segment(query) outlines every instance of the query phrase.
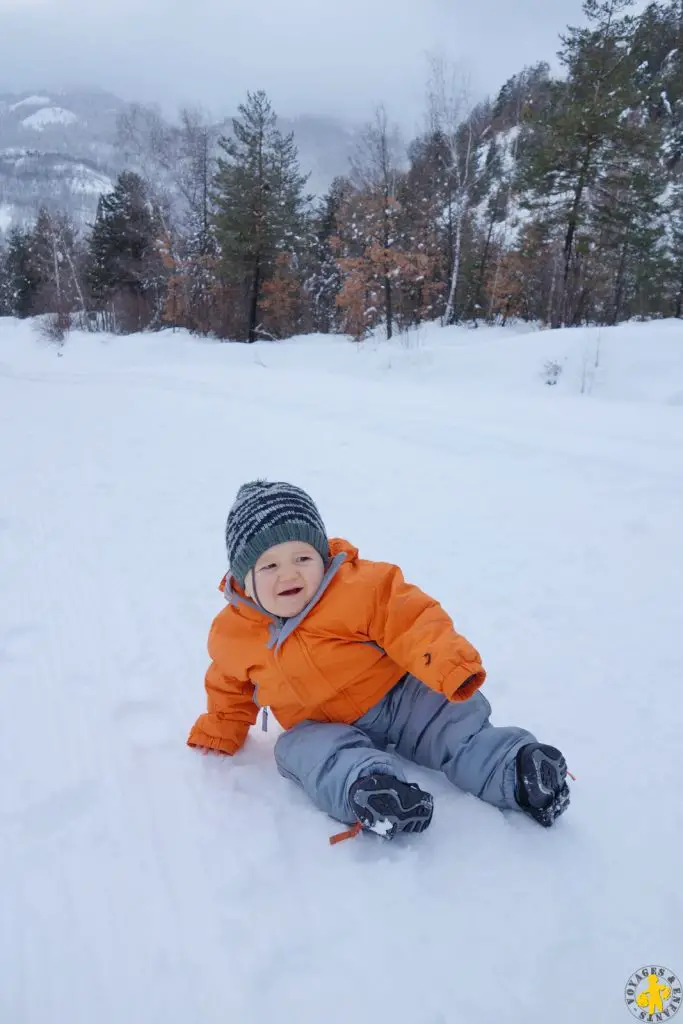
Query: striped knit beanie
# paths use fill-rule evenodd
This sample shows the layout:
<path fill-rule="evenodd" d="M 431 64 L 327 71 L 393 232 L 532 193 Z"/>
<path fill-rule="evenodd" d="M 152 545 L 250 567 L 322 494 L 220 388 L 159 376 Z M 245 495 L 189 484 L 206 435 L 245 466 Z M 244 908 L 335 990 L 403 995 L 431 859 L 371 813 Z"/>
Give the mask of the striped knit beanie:
<path fill-rule="evenodd" d="M 328 540 L 325 527 L 317 508 L 308 494 L 296 486 L 283 482 L 271 482 L 256 480 L 241 486 L 228 516 L 226 526 L 226 543 L 231 575 L 243 586 L 248 573 L 263 553 L 274 545 L 294 540 L 308 543 L 318 551 L 325 562 L 328 557 Z"/>

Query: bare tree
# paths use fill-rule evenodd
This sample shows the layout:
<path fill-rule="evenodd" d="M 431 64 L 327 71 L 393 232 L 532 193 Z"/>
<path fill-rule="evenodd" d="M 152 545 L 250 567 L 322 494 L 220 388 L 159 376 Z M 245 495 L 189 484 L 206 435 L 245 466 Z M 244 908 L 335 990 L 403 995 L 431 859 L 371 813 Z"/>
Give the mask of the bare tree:
<path fill-rule="evenodd" d="M 211 209 L 210 185 L 217 169 L 218 140 L 221 129 L 219 125 L 213 124 L 205 113 L 198 108 L 181 108 L 177 125 L 167 122 L 155 107 L 131 103 L 118 120 L 118 139 L 123 148 L 134 160 L 143 176 L 149 181 L 154 181 L 158 200 L 167 202 L 175 217 L 188 233 L 200 232 L 208 237 Z"/>
<path fill-rule="evenodd" d="M 381 105 L 376 110 L 374 120 L 367 125 L 362 133 L 351 161 L 351 180 L 367 201 L 367 212 L 366 243 L 378 243 L 381 250 L 382 278 L 387 338 L 391 338 L 393 333 L 394 308 L 392 280 L 396 269 L 391 253 L 397 242 L 398 227 L 396 221 L 399 210 L 397 198 L 399 181 L 403 173 L 402 166 L 405 160 L 405 151 L 398 130 L 389 124 L 385 108 Z"/>
<path fill-rule="evenodd" d="M 181 309 L 186 323 L 192 327 L 202 324 L 206 327 L 216 251 L 212 220 L 213 208 L 212 186 L 218 167 L 218 140 L 222 126 L 212 123 L 207 114 L 198 108 L 181 108 L 176 124 L 166 121 L 155 107 L 132 104 L 119 119 L 118 130 L 121 145 L 154 184 L 154 191 L 163 233 L 163 257 L 169 276 L 168 298 L 163 317 L 175 326 Z"/>
<path fill-rule="evenodd" d="M 165 120 L 157 106 L 130 103 L 119 116 L 117 124 L 117 142 L 126 158 L 134 162 L 139 173 L 147 180 L 156 180 L 162 177 L 172 177 L 175 164 L 177 130 Z"/>
<path fill-rule="evenodd" d="M 448 227 L 449 245 L 451 251 L 448 296 L 444 319 L 445 324 L 451 324 L 455 318 L 455 302 L 460 270 L 464 221 L 479 172 L 476 159 L 480 128 L 475 121 L 469 78 L 465 72 L 456 65 L 440 57 L 432 57 L 428 94 L 429 130 L 444 139 L 450 159 L 446 214 Z"/>
<path fill-rule="evenodd" d="M 201 110 L 194 108 L 183 108 L 180 113 L 180 122 L 178 146 L 180 158 L 177 165 L 177 186 L 184 200 L 193 230 L 202 236 L 204 250 L 210 234 L 212 205 L 211 196 L 211 185 L 217 170 L 218 142 L 220 135 L 219 126 L 211 123 Z"/>
<path fill-rule="evenodd" d="M 77 229 L 68 214 L 52 212 L 41 206 L 31 236 L 31 256 L 38 283 L 34 307 L 35 311 L 56 313 L 65 318 L 77 309 L 83 314 L 87 311 L 79 265 L 82 255 L 77 238 Z"/>
<path fill-rule="evenodd" d="M 525 92 L 526 70 L 520 75 L 515 104 L 515 121 L 513 126 L 511 143 L 508 139 L 509 167 L 503 175 L 503 180 L 501 184 L 501 196 L 504 215 L 500 233 L 497 242 L 497 255 L 492 286 L 490 291 L 488 315 L 489 320 L 493 320 L 493 311 L 498 301 L 498 286 L 500 277 L 501 263 L 504 254 L 508 251 L 510 238 L 510 209 L 513 190 L 514 175 L 517 157 L 519 135 L 521 130 L 522 114 L 526 97 Z"/>

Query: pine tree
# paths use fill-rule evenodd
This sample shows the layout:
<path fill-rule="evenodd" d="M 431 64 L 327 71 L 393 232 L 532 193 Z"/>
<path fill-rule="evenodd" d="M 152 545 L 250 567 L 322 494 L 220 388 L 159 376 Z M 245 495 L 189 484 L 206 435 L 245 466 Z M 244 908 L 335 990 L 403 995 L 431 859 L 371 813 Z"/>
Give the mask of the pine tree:
<path fill-rule="evenodd" d="M 335 256 L 333 241 L 339 233 L 339 215 L 352 188 L 349 180 L 338 176 L 332 183 L 327 193 L 320 202 L 311 222 L 311 242 L 305 255 L 306 265 L 303 271 L 304 293 L 308 301 L 312 329 L 324 333 L 334 332 L 339 326 L 339 308 L 336 300 L 342 286 L 341 272 Z"/>
<path fill-rule="evenodd" d="M 13 312 L 12 289 L 8 264 L 8 256 L 6 247 L 3 244 L 0 248 L 0 316 L 10 316 Z"/>
<path fill-rule="evenodd" d="M 552 204 L 552 219 L 562 233 L 563 263 L 558 299 L 552 314 L 553 325 L 576 321 L 582 271 L 581 249 L 591 245 L 590 209 L 596 183 L 608 160 L 617 158 L 632 145 L 637 128 L 624 112 L 634 109 L 638 101 L 633 81 L 633 57 L 629 46 L 634 30 L 634 20 L 630 15 L 618 16 L 633 5 L 634 0 L 584 0 L 583 10 L 589 23 L 588 27 L 570 29 L 562 39 L 561 60 L 567 70 L 568 80 L 554 83 L 546 116 L 536 122 L 538 137 L 536 146 L 532 148 L 523 181 L 530 193 L 528 204 L 533 211 Z"/>
<path fill-rule="evenodd" d="M 6 256 L 6 266 L 11 310 L 16 317 L 25 318 L 31 316 L 35 310 L 36 298 L 42 283 L 38 268 L 33 258 L 32 245 L 32 231 L 16 227 L 10 231 Z"/>
<path fill-rule="evenodd" d="M 636 79 L 643 98 L 643 109 L 651 125 L 659 134 L 659 151 L 650 163 L 651 175 L 661 180 L 663 169 L 668 177 L 666 183 L 660 186 L 658 218 L 663 224 L 663 237 L 653 246 L 656 267 L 643 268 L 647 278 L 645 285 L 649 297 L 648 308 L 663 315 L 683 316 L 683 190 L 681 175 L 683 168 L 683 3 L 679 0 L 669 0 L 669 3 L 652 3 L 643 12 L 635 32 L 633 48 L 637 66 Z"/>
<path fill-rule="evenodd" d="M 487 158 L 487 173 L 491 181 L 485 209 L 484 239 L 476 295 L 476 307 L 485 307 L 486 318 L 491 321 L 501 314 L 505 320 L 511 314 L 509 301 L 505 297 L 511 277 L 507 271 L 500 280 L 506 254 L 514 249 L 520 234 L 520 212 L 517 205 L 519 168 L 522 154 L 533 142 L 533 133 L 528 126 L 531 114 L 546 107 L 550 83 L 550 69 L 546 62 L 541 62 L 524 70 L 507 81 L 494 101 L 491 113 L 492 155 Z M 502 287 L 502 303 L 498 291 L 499 282 Z M 521 261 L 515 261 L 517 269 L 522 265 Z"/>
<path fill-rule="evenodd" d="M 219 160 L 213 191 L 215 206 L 215 232 L 220 254 L 221 274 L 226 284 L 234 291 L 243 312 L 233 327 L 235 334 L 252 342 L 258 337 L 260 328 L 260 304 L 264 284 L 274 276 L 280 254 L 297 253 L 306 232 L 306 212 L 311 198 L 304 192 L 307 176 L 301 173 L 293 135 L 284 136 L 278 131 L 276 118 L 265 92 L 248 93 L 247 103 L 239 106 L 239 118 L 233 119 L 234 138 L 221 138 L 219 145 L 224 155 Z"/>
<path fill-rule="evenodd" d="M 402 199 L 409 224 L 406 231 L 412 249 L 424 254 L 428 260 L 430 268 L 423 282 L 416 282 L 420 286 L 415 298 L 415 321 L 444 316 L 452 270 L 452 221 L 448 214 L 450 202 L 451 178 L 451 151 L 448 140 L 440 128 L 436 127 L 416 139 L 410 147 L 410 165 L 402 192 Z"/>
<path fill-rule="evenodd" d="M 683 181 L 679 181 L 671 189 L 669 199 L 668 208 L 665 212 L 665 221 L 667 229 L 667 237 L 668 267 L 664 282 L 663 310 L 664 314 L 672 314 L 678 318 L 683 317 Z"/>
<path fill-rule="evenodd" d="M 444 307 L 444 259 L 445 245 L 440 226 L 441 214 L 444 208 L 444 169 L 446 158 L 439 138 L 429 134 L 415 141 L 410 151 L 411 165 L 400 186 L 398 199 L 401 205 L 400 234 L 403 246 L 413 255 L 414 272 L 399 280 L 404 324 L 416 324 L 442 315 Z"/>
<path fill-rule="evenodd" d="M 651 292 L 649 281 L 659 281 L 663 269 L 662 252 L 658 244 L 664 229 L 663 214 L 659 201 L 666 186 L 665 170 L 656 160 L 656 153 L 642 145 L 606 160 L 606 169 L 598 178 L 593 205 L 593 227 L 594 265 L 590 271 L 591 287 L 602 277 L 605 281 L 607 292 L 595 305 L 595 312 L 601 321 L 613 324 L 630 315 L 645 315 L 651 308 Z M 643 127 L 641 142 L 645 142 L 649 136 Z M 653 149 L 657 140 L 652 136 Z"/>
<path fill-rule="evenodd" d="M 101 309 L 107 307 L 112 311 L 115 329 L 134 331 L 147 327 L 161 315 L 166 274 L 162 258 L 162 240 L 165 236 L 160 208 L 151 198 L 149 186 L 138 174 L 124 171 L 119 177 L 113 192 L 100 198 L 95 222 L 90 240 L 88 278 L 93 300 Z"/>
<path fill-rule="evenodd" d="M 645 10 L 638 21 L 633 37 L 632 52 L 635 67 L 634 82 L 642 97 L 643 108 L 650 120 L 659 128 L 662 134 L 661 149 L 663 161 L 669 169 L 675 169 L 683 157 L 683 3 L 679 0 L 669 0 L 668 3 L 651 3 Z"/>

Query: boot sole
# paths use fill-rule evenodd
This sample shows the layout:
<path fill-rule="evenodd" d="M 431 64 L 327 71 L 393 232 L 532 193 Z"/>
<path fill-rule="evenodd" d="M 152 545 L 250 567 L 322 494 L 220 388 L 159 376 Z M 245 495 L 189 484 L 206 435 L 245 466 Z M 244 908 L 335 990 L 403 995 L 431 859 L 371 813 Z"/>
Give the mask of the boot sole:
<path fill-rule="evenodd" d="M 570 791 L 566 781 L 567 773 L 566 761 L 560 750 L 544 744 L 543 749 L 539 748 L 518 759 L 518 776 L 521 781 L 519 801 L 521 808 L 544 827 L 550 827 L 567 808 L 570 802 Z M 534 770 L 530 770 L 529 760 L 532 764 Z"/>
<path fill-rule="evenodd" d="M 423 832 L 431 823 L 433 812 L 433 797 L 415 786 L 389 776 L 369 776 L 358 781 L 353 790 L 351 797 L 352 806 L 363 828 L 389 839 L 401 832 L 416 833 Z"/>

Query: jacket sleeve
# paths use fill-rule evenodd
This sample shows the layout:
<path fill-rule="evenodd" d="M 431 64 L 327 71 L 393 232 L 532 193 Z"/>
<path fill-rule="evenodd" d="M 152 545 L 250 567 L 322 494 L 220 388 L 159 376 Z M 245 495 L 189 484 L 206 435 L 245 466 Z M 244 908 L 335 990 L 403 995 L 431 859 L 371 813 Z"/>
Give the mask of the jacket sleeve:
<path fill-rule="evenodd" d="M 228 754 L 235 754 L 245 742 L 249 729 L 256 721 L 259 709 L 253 699 L 254 687 L 249 681 L 236 678 L 225 672 L 215 649 L 215 633 L 213 628 L 209 640 L 209 650 L 212 660 L 205 677 L 205 685 L 207 696 L 207 712 L 200 716 L 192 728 L 187 741 L 189 746 L 206 748 Z"/>
<path fill-rule="evenodd" d="M 401 570 L 396 566 L 382 565 L 374 592 L 374 599 L 368 630 L 369 638 L 376 643 L 402 668 L 415 676 L 431 688 L 443 694 L 451 701 L 466 700 L 481 687 L 486 677 L 478 651 L 462 636 L 457 633 L 452 620 L 437 601 L 404 580 Z"/>

